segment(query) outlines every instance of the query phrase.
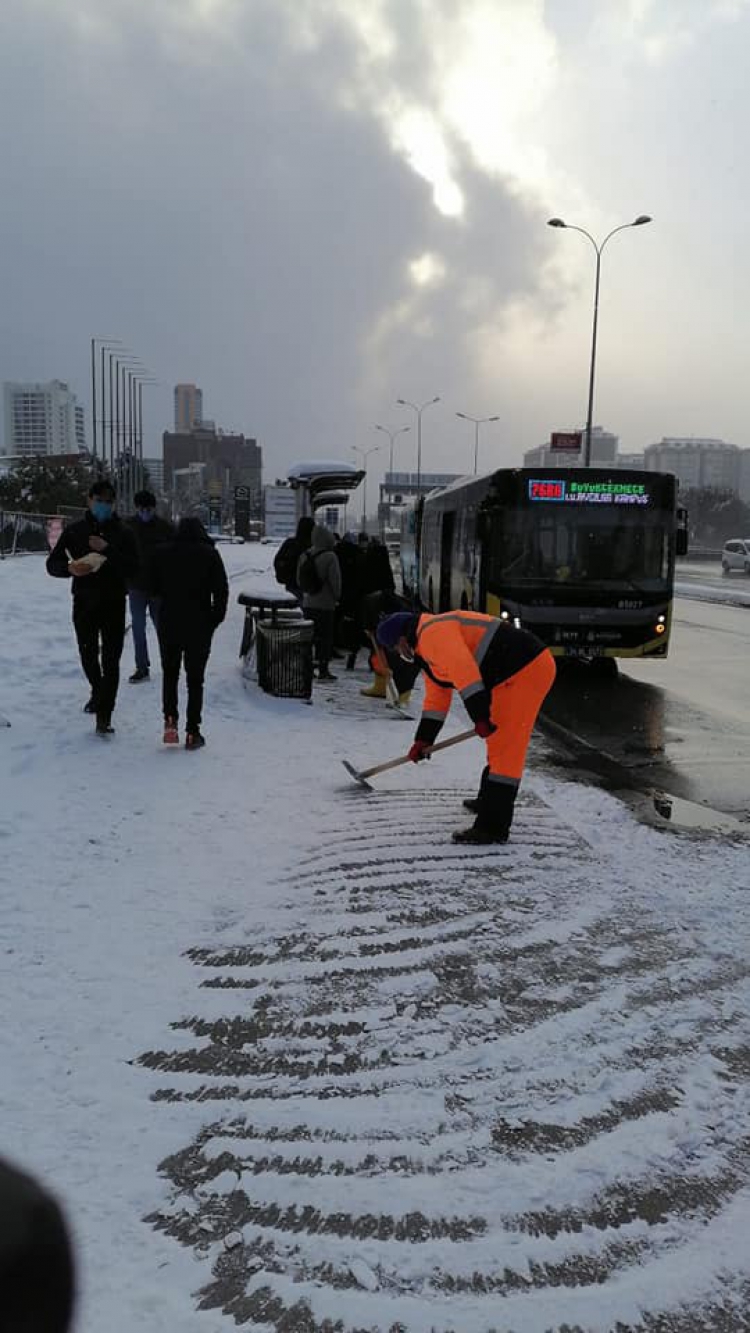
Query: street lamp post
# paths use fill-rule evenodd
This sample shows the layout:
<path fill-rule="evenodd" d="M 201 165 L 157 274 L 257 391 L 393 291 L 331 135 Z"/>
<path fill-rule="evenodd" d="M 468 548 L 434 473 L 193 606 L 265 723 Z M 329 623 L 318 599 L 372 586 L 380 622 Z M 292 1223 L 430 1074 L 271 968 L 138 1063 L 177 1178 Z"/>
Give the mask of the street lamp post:
<path fill-rule="evenodd" d="M 476 418 L 468 414 L 461 412 L 456 412 L 456 416 L 460 418 L 474 423 L 475 428 L 474 449 L 474 475 L 477 475 L 478 468 L 479 425 L 489 422 L 496 422 L 501 418 L 497 415 L 490 416 L 483 418 Z"/>
<path fill-rule="evenodd" d="M 104 408 L 105 396 L 104 373 L 104 354 L 122 345 L 118 340 L 107 337 L 95 336 L 90 339 L 91 359 L 92 432 L 92 463 L 95 471 L 101 472 L 101 465 L 105 458 L 105 429 Z M 103 416 L 97 424 L 96 351 L 97 343 L 100 347 L 101 363 L 101 399 L 100 408 Z M 101 425 L 101 450 L 97 448 L 98 439 L 97 428 L 98 423 Z"/>
<path fill-rule="evenodd" d="M 389 436 L 390 443 L 389 462 L 389 471 L 392 480 L 393 475 L 394 453 L 394 440 L 399 434 L 407 432 L 411 429 L 409 426 L 403 426 L 399 428 L 391 428 L 375 423 L 375 429 L 381 431 Z M 388 516 L 390 525 L 391 517 L 392 503 L 389 498 L 388 505 Z M 391 479 L 391 486 L 393 484 Z"/>
<path fill-rule="evenodd" d="M 417 497 L 418 500 L 421 488 L 421 424 L 422 412 L 428 407 L 440 401 L 439 395 L 419 406 L 409 401 L 400 398 L 396 400 L 398 405 L 407 406 L 416 412 L 417 416 Z"/>
<path fill-rule="evenodd" d="M 564 228 L 578 231 L 590 240 L 596 252 L 596 266 L 592 342 L 590 367 L 588 405 L 586 425 L 586 439 L 584 465 L 589 468 L 591 460 L 591 444 L 597 335 L 601 256 L 603 249 L 612 236 L 623 230 L 652 222 L 651 216 L 643 214 L 638 216 L 633 222 L 616 227 L 598 244 L 588 231 L 583 228 L 570 224 L 557 217 L 550 219 L 547 225 L 558 228 Z"/>
<path fill-rule="evenodd" d="M 367 460 L 370 454 L 380 450 L 380 446 L 372 446 L 365 450 L 352 445 L 352 451 L 362 455 L 364 472 L 363 483 L 362 532 L 366 533 L 366 492 L 367 470 Z"/>

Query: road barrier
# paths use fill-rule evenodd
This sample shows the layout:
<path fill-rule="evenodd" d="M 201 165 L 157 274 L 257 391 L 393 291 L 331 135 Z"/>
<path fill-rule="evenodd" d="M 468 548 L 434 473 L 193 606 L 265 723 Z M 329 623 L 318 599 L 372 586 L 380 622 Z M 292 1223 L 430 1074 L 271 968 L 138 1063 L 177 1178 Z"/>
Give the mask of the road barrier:
<path fill-rule="evenodd" d="M 32 512 L 0 510 L 0 557 L 37 553 L 46 553 L 52 549 L 65 525 L 83 516 L 85 508 L 75 509 L 71 507 L 65 514 L 48 514 Z"/>

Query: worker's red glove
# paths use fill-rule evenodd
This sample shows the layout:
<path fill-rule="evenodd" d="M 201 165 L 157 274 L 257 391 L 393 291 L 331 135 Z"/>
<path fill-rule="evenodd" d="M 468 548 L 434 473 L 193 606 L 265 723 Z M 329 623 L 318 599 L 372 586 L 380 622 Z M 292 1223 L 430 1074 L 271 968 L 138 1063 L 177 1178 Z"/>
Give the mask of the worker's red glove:
<path fill-rule="evenodd" d="M 475 725 L 475 733 L 481 738 L 486 739 L 496 731 L 497 727 L 488 719 L 480 719 Z"/>
<path fill-rule="evenodd" d="M 430 757 L 429 753 L 430 747 L 429 743 L 423 740 L 417 739 L 413 743 L 408 753 L 408 757 L 411 761 L 416 763 L 422 760 Z"/>

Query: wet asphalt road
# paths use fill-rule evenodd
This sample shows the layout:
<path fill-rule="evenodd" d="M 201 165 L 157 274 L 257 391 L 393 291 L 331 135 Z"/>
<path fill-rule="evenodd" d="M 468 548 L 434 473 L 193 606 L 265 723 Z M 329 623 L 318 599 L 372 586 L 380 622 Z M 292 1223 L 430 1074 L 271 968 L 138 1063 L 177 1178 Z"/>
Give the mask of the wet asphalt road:
<path fill-rule="evenodd" d="M 747 696 L 750 667 L 750 580 L 738 575 L 723 579 L 714 566 L 685 566 L 678 575 L 678 585 L 692 595 L 676 597 L 670 655 L 665 661 L 621 661 L 618 681 L 599 680 L 588 668 L 562 668 L 544 715 L 568 733 L 577 763 L 585 751 L 590 764 L 610 786 L 641 791 L 660 790 L 750 823 L 750 701 Z M 711 589 L 717 598 L 733 597 L 738 604 L 692 599 L 711 595 Z M 576 755 L 576 740 L 582 743 Z"/>

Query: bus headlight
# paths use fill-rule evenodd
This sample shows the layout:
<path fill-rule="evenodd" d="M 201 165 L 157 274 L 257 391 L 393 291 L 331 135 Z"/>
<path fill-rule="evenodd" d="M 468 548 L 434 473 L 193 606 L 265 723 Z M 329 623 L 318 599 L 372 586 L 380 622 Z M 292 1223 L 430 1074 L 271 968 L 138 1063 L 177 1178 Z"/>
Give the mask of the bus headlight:
<path fill-rule="evenodd" d="M 500 618 L 504 620 L 508 620 L 509 618 L 509 614 L 507 611 L 503 610 L 500 614 Z"/>
<path fill-rule="evenodd" d="M 659 635 L 665 633 L 666 627 L 662 620 L 656 624 L 655 629 L 656 634 Z"/>
<path fill-rule="evenodd" d="M 662 614 L 657 617 L 657 623 L 660 624 L 664 624 L 666 619 L 665 615 Z"/>

